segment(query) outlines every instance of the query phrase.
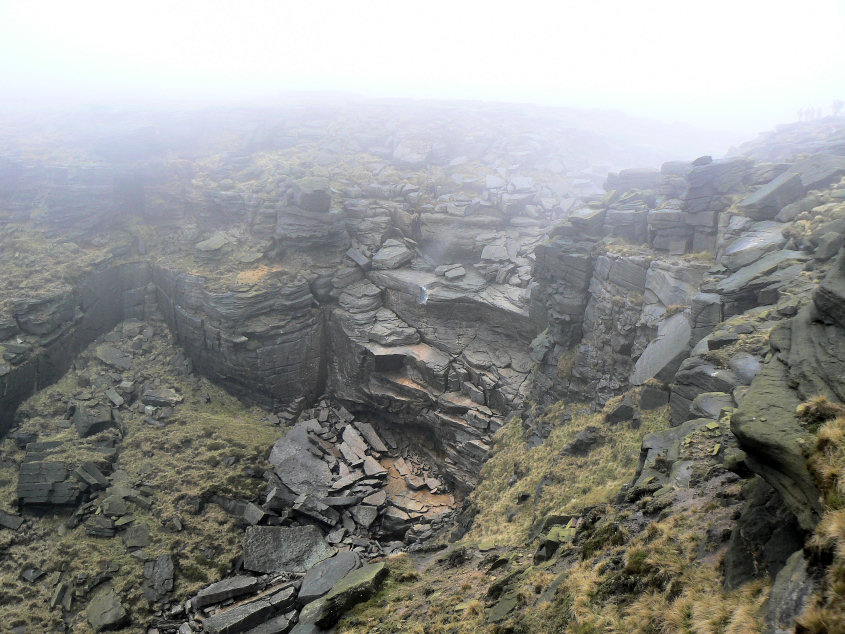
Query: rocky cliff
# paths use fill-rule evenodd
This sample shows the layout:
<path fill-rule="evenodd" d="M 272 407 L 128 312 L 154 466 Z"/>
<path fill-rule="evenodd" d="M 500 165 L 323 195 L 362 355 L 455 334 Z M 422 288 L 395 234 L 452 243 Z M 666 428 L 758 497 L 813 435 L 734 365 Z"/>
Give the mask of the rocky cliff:
<path fill-rule="evenodd" d="M 77 163 L 67 167 L 12 154 L 0 164 L 4 273 L 0 307 L 0 428 L 20 444 L 7 459 L 17 470 L 19 515 L 4 512 L 4 526 L 64 505 L 76 509 L 68 527 L 110 539 L 132 522 L 125 504 L 170 505 L 170 499 L 125 490 L 132 448 L 149 428 L 189 425 L 208 402 L 192 391 L 188 401 L 139 366 L 167 357 L 173 386 L 200 375 L 267 412 L 267 425 L 294 425 L 263 466 L 266 492 L 252 500 L 241 485 L 200 494 L 243 524 L 246 577 L 196 596 L 188 614 L 179 605 L 172 560 L 148 557 L 142 574 L 159 606 L 160 628 L 205 621 L 208 631 L 238 631 L 272 617 L 292 628 L 299 583 L 260 575 L 307 572 L 340 549 L 357 553 L 355 561 L 325 564 L 336 583 L 368 559 L 446 537 L 452 510 L 466 497 L 454 539 L 469 531 L 466 547 L 505 554 L 516 534 L 537 549 L 532 560 L 487 596 L 488 609 L 473 614 L 491 623 L 531 622 L 515 594 L 544 560 L 557 577 L 542 599 L 555 606 L 567 575 L 594 562 L 602 590 L 590 602 L 615 601 L 623 620 L 633 595 L 649 590 L 670 603 L 695 584 L 680 568 L 664 579 L 637 559 L 668 520 L 689 524 L 701 551 L 682 556 L 710 567 L 718 559 L 725 592 L 751 592 L 749 583 L 776 580 L 760 623 L 776 629 L 793 620 L 821 585 L 830 548 L 816 555 L 801 547 L 830 510 L 818 472 L 807 460 L 824 417 L 806 413 L 845 399 L 841 358 L 845 352 L 844 158 L 838 151 L 838 127 L 782 130 L 729 158 L 665 162 L 660 169 L 624 169 L 604 175 L 599 163 L 618 156 L 591 136 L 560 127 L 539 135 L 527 120 L 512 121 L 504 138 L 485 131 L 497 113 L 466 119 L 451 111 L 434 123 L 387 108 L 353 117 L 328 111 L 241 131 L 219 121 L 179 146 L 163 127 L 159 146 L 134 140 L 122 153 L 96 144 L 64 144 Z M 495 487 L 535 504 L 531 522 L 503 538 L 490 519 Z M 69 376 L 81 390 L 55 410 L 23 402 Z M 117 610 L 119 593 L 93 584 L 87 620 L 99 605 Z M 287 530 L 300 541 L 291 561 L 271 563 Z M 560 481 L 556 460 L 579 493 L 550 499 Z M 204 607 L 263 591 L 240 611 Z M 164 352 L 152 344 L 143 323 L 181 350 Z M 107 461 L 78 459 L 95 443 L 112 451 Z M 586 474 L 607 464 L 613 492 Z M 526 521 L 525 507 L 507 508 L 508 523 Z M 776 607 L 785 595 L 801 596 L 790 609 Z M 336 617 L 314 611 L 313 622 L 327 624 Z M 397 118 L 386 135 L 378 117 Z M 68 622 L 81 618 L 67 599 Z M 510 473 L 495 471 L 511 459 Z"/>

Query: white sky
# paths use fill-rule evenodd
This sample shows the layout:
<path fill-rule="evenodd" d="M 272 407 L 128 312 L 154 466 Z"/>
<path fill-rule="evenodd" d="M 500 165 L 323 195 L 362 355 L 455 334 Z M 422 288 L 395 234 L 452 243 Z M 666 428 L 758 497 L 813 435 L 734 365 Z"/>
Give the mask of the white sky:
<path fill-rule="evenodd" d="M 845 99 L 845 0 L 697 0 L 472 1 L 406 0 L 186 1 L 0 0 L 0 105 L 67 104 L 208 98 L 247 99 L 295 90 L 336 90 L 376 96 L 486 99 L 593 108 L 614 108 L 630 114 L 751 133 L 797 118 L 796 111 L 803 106 L 822 107 L 828 115 L 833 99 Z"/>

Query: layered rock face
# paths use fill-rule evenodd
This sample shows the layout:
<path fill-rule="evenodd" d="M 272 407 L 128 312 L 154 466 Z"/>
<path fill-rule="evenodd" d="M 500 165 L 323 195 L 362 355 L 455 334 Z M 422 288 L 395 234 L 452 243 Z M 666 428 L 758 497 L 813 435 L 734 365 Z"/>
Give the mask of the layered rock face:
<path fill-rule="evenodd" d="M 58 294 L 35 300 L 20 300 L 14 303 L 11 316 L 15 320 L 7 325 L 7 338 L 1 345 L 3 356 L 0 366 L 0 429 L 4 434 L 12 424 L 16 407 L 34 392 L 58 380 L 68 369 L 76 356 L 86 345 L 124 319 L 132 317 L 142 318 L 156 307 L 150 266 L 143 262 L 128 262 L 116 263 L 104 262 L 101 269 L 89 273 L 77 287 L 64 287 Z"/>

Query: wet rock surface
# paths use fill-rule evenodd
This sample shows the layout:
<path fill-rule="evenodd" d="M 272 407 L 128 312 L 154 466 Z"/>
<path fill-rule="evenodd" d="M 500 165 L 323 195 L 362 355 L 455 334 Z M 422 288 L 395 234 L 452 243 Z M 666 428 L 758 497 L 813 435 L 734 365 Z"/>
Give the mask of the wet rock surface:
<path fill-rule="evenodd" d="M 604 179 L 589 168 L 564 168 L 562 151 L 531 135 L 505 141 L 428 142 L 419 130 L 386 137 L 376 128 L 341 152 L 347 137 L 302 141 L 262 129 L 253 140 L 265 153 L 233 154 L 212 165 L 196 162 L 191 177 L 163 160 L 126 167 L 129 175 L 98 167 L 70 177 L 74 187 L 47 185 L 37 168 L 16 171 L 25 187 L 0 189 L 13 202 L 15 246 L 0 253 L 13 278 L 30 228 L 52 237 L 57 258 L 80 268 L 34 292 L 14 280 L 0 289 L 0 430 L 11 430 L 3 445 L 2 547 L 12 554 L 3 565 L 16 601 L 42 592 L 52 613 L 40 626 L 105 629 L 144 624 L 159 632 L 309 631 L 334 625 L 343 613 L 376 593 L 389 571 L 380 558 L 405 551 L 424 559 L 425 549 L 451 532 L 464 496 L 476 486 L 502 424 L 518 411 L 529 443 L 540 446 L 555 426 L 528 409 L 565 399 L 603 410 L 603 423 L 637 429 L 648 413 L 669 405 L 669 426 L 644 436 L 636 475 L 614 502 L 627 513 L 623 529 L 587 510 L 543 524 L 533 563 L 568 557 L 602 535 L 639 534 L 655 517 L 712 503 L 716 512 L 702 549 L 722 554 L 727 588 L 769 575 L 776 579 L 767 619 L 779 626 L 794 618 L 818 584 L 817 563 L 793 556 L 825 512 L 805 458 L 814 430 L 795 415 L 799 404 L 817 395 L 844 400 L 845 262 L 840 180 L 845 170 L 835 145 L 800 142 L 812 155 L 759 165 L 753 158 L 780 152 L 760 145 L 741 157 L 665 163 L 660 170 L 622 170 Z M 504 623 L 520 613 L 519 572 L 492 586 L 483 611 L 488 623 Z M 555 459 L 590 459 L 611 444 L 597 426 L 586 426 L 571 438 Z M 643 591 L 634 562 L 601 561 L 614 592 Z M 136 193 L 126 228 L 104 221 L 127 187 Z M 43 186 L 48 189 L 45 215 L 30 217 L 18 198 Z M 515 506 L 536 502 L 547 482 L 514 494 Z M 208 379 L 265 410 L 252 410 L 215 390 Z M 77 210 L 85 194 L 98 200 L 84 220 Z M 32 555 L 39 542 L 60 544 L 42 557 Z M 150 235 L 154 223 L 170 224 L 172 231 Z M 120 555 L 85 559 L 102 547 Z"/>

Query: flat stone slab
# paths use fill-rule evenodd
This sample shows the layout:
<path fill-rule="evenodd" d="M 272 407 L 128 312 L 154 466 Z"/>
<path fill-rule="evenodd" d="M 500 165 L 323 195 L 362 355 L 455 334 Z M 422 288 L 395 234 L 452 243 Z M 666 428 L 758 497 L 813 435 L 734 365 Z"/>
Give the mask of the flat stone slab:
<path fill-rule="evenodd" d="M 322 533 L 315 525 L 293 527 L 253 526 L 246 528 L 244 540 L 244 568 L 253 572 L 268 573 L 284 571 L 295 572 L 304 572 L 324 560 L 334 555 L 338 551 L 324 540 Z"/>
<path fill-rule="evenodd" d="M 118 629 L 129 622 L 128 614 L 111 584 L 106 582 L 95 593 L 86 610 L 89 622 L 96 632 L 110 629 Z"/>
<path fill-rule="evenodd" d="M 292 586 L 268 596 L 262 597 L 254 601 L 217 612 L 203 621 L 203 629 L 211 634 L 233 634 L 237 632 L 242 632 L 266 622 L 277 612 L 286 611 L 293 606 L 296 592 Z"/>
<path fill-rule="evenodd" d="M 632 371 L 631 380 L 632 385 L 641 385 L 651 378 L 659 375 L 666 370 L 675 371 L 688 351 L 692 332 L 687 316 L 681 312 L 659 322 L 657 336 L 648 345 L 636 362 Z M 672 377 L 664 377 L 668 380 Z"/>
<path fill-rule="evenodd" d="M 413 259 L 413 252 L 408 249 L 404 244 L 396 240 L 387 240 L 379 251 L 372 258 L 371 262 L 373 269 L 393 269 L 398 268 L 409 262 Z"/>
<path fill-rule="evenodd" d="M 313 623 L 325 629 L 334 625 L 344 613 L 356 604 L 367 600 L 376 592 L 389 572 L 384 562 L 366 565 L 350 573 L 337 583 L 327 595 L 308 604 L 300 614 L 300 623 Z"/>
<path fill-rule="evenodd" d="M 754 225 L 744 232 L 742 236 L 730 243 L 720 258 L 720 263 L 730 270 L 735 270 L 748 265 L 759 259 L 767 253 L 782 248 L 787 239 L 782 235 L 783 224 L 775 222 L 761 222 Z"/>
<path fill-rule="evenodd" d="M 309 451 L 310 443 L 308 436 L 309 431 L 317 432 L 321 429 L 319 423 L 315 419 L 298 423 L 282 438 L 276 443 L 271 451 L 269 462 L 274 465 L 276 473 L 285 485 L 297 495 L 306 494 L 313 495 L 317 497 L 325 497 L 332 482 L 332 474 L 326 462 L 315 456 Z"/>
<path fill-rule="evenodd" d="M 234 577 L 222 580 L 204 588 L 197 593 L 193 600 L 194 607 L 198 609 L 217 603 L 221 602 L 230 598 L 234 598 L 251 593 L 260 587 L 260 582 L 258 578 L 246 575 L 241 575 Z"/>
<path fill-rule="evenodd" d="M 361 565 L 359 556 L 355 553 L 350 551 L 343 551 L 332 557 L 327 559 L 308 570 L 303 580 L 298 596 L 298 602 L 303 605 L 308 603 L 328 593 L 336 583 Z"/>

